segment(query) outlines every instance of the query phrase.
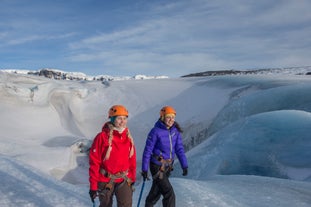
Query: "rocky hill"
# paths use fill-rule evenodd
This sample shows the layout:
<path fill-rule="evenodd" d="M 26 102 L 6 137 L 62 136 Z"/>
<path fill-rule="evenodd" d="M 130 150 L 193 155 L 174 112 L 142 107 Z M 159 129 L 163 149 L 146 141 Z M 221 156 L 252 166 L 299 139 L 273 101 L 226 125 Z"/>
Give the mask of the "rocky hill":
<path fill-rule="evenodd" d="M 11 73 L 22 74 L 30 75 L 41 76 L 52 79 L 61 80 L 75 80 L 82 81 L 80 80 L 95 81 L 111 81 L 115 80 L 144 79 L 156 79 L 169 78 L 166 76 L 156 76 L 136 75 L 131 77 L 129 76 L 115 76 L 105 75 L 89 76 L 83 73 L 79 72 L 68 72 L 56 69 L 53 69 L 45 68 L 36 71 L 30 70 L 9 69 L 3 69 L 2 71 Z"/>
<path fill-rule="evenodd" d="M 243 75 L 254 74 L 283 74 L 302 75 L 311 75 L 311 66 L 305 66 L 303 67 L 299 67 L 279 68 L 274 68 L 260 69 L 240 70 L 221 70 L 209 71 L 194 73 L 182 76 L 183 77 L 191 77 L 206 76 L 210 76 L 229 75 L 238 75 L 245 74 Z"/>
<path fill-rule="evenodd" d="M 31 75 L 37 76 L 41 76 L 52 79 L 59 80 L 75 80 L 79 81 L 83 80 L 92 81 L 101 81 L 103 82 L 121 80 L 128 80 L 133 79 L 137 80 L 146 79 L 157 79 L 170 78 L 166 76 L 148 76 L 144 75 L 126 76 L 115 76 L 105 75 L 89 76 L 83 73 L 79 72 L 68 72 L 56 69 L 45 68 L 36 71 L 34 70 L 5 69 L 0 70 L 1 71 L 12 73 Z M 281 74 L 304 75 L 311 75 L 311 66 L 305 66 L 301 67 L 277 68 L 258 69 L 240 70 L 218 70 L 193 73 L 187 75 L 181 76 L 182 78 L 189 77 L 211 76 L 230 75 L 237 75 L 260 74 Z"/>

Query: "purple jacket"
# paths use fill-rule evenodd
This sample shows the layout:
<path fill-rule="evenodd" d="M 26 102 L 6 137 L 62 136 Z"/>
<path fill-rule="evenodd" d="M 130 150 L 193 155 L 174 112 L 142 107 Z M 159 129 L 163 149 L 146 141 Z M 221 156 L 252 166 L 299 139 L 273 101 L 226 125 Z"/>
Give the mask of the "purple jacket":
<path fill-rule="evenodd" d="M 167 129 L 164 123 L 159 119 L 155 124 L 155 125 L 151 130 L 148 135 L 145 146 L 143 154 L 142 163 L 142 171 L 148 171 L 150 161 L 158 165 L 162 165 L 157 159 L 157 157 L 161 156 L 165 159 L 174 159 L 176 154 L 178 158 L 182 168 L 188 168 L 188 165 L 183 146 L 181 134 L 176 127 L 175 124 L 169 129 Z"/>

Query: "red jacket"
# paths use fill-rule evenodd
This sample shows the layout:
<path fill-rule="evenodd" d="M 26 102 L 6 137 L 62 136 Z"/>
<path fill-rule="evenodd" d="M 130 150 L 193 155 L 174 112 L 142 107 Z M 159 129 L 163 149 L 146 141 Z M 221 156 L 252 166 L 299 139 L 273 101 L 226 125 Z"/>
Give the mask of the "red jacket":
<path fill-rule="evenodd" d="M 128 127 L 121 133 L 118 131 L 113 129 L 113 126 L 110 122 L 105 123 L 101 132 L 97 134 L 90 149 L 89 160 L 89 174 L 90 190 L 97 190 L 98 182 L 109 182 L 110 178 L 103 175 L 100 171 L 101 167 L 107 172 L 111 174 L 116 174 L 122 172 L 128 172 L 127 176 L 132 182 L 136 182 L 136 152 L 133 140 L 129 133 Z M 109 140 L 110 130 L 113 130 L 112 135 L 111 146 L 109 144 Z M 109 147 L 110 146 L 111 150 L 108 159 L 105 159 L 106 154 Z M 117 178 L 114 182 L 118 183 L 123 181 L 123 178 Z M 131 153 L 131 148 L 132 150 L 132 156 Z"/>

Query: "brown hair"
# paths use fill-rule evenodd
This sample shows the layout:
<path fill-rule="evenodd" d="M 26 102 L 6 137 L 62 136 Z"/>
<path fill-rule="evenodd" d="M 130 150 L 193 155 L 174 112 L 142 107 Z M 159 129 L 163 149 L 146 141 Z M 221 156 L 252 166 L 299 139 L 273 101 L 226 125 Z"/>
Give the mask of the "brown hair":
<path fill-rule="evenodd" d="M 179 123 L 175 121 L 175 126 L 180 133 L 183 133 L 183 131 L 179 124 L 177 124 Z"/>

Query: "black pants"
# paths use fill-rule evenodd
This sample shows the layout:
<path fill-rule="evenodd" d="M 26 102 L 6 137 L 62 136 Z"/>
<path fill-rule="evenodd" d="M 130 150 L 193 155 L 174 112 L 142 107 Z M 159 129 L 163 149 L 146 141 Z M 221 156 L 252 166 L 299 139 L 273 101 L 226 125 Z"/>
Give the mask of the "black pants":
<path fill-rule="evenodd" d="M 163 197 L 162 202 L 163 207 L 175 207 L 175 194 L 172 186 L 169 180 L 170 170 L 169 170 L 164 173 L 163 172 L 163 177 L 161 180 L 159 176 L 154 176 L 159 172 L 160 166 L 150 163 L 150 170 L 153 177 L 153 179 L 152 186 L 148 195 L 146 198 L 145 203 L 145 207 L 153 207 L 157 202 L 160 198 L 162 194 Z"/>

